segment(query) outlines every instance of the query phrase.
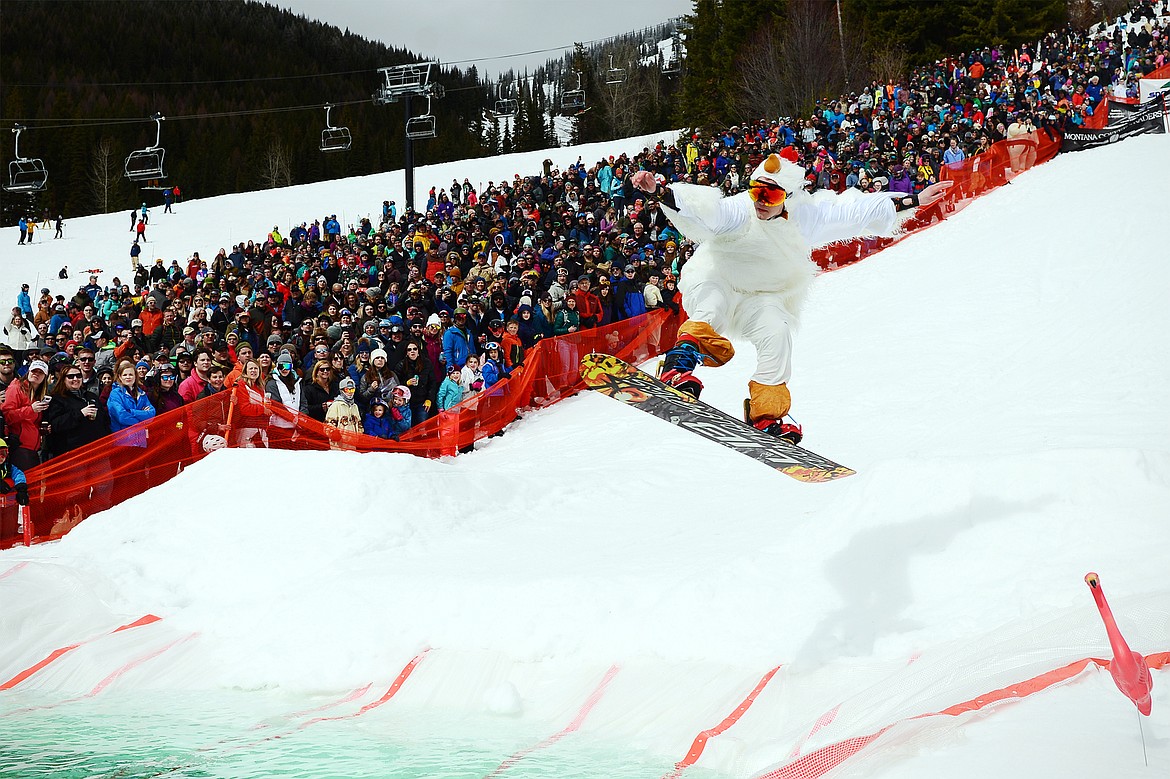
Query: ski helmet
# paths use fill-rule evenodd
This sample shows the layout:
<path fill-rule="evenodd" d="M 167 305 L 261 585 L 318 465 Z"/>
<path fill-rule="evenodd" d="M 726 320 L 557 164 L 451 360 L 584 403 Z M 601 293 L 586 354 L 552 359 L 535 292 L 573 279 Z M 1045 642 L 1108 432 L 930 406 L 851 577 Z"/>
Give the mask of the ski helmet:
<path fill-rule="evenodd" d="M 395 398 L 399 398 L 407 402 L 409 402 L 411 398 L 411 392 L 409 387 L 405 385 L 397 385 L 392 391 L 392 393 Z"/>
<path fill-rule="evenodd" d="M 203 437 L 202 446 L 205 452 L 210 452 L 221 449 L 228 447 L 226 439 L 218 435 L 207 435 Z"/>

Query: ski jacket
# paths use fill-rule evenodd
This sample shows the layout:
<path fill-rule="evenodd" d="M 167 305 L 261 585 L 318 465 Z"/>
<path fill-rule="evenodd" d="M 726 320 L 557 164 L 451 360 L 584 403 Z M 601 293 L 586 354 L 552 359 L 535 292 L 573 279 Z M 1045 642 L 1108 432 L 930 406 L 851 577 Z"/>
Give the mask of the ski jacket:
<path fill-rule="evenodd" d="M 566 307 L 557 312 L 554 330 L 555 335 L 566 335 L 570 333 L 570 328 L 575 327 L 580 331 L 580 317 L 579 312 L 575 309 L 571 309 Z"/>
<path fill-rule="evenodd" d="M 456 405 L 462 400 L 463 390 L 459 383 L 448 377 L 443 380 L 438 391 L 437 404 L 440 411 L 444 411 Z"/>
<path fill-rule="evenodd" d="M 462 367 L 466 362 L 467 358 L 472 352 L 472 338 L 469 332 L 456 326 L 451 326 L 443 333 L 443 347 L 444 365 L 455 365 Z"/>
<path fill-rule="evenodd" d="M 277 377 L 273 377 L 266 384 L 266 395 L 271 401 L 280 403 L 289 411 L 296 413 L 301 413 L 301 404 L 302 382 L 296 377 L 291 388 Z M 278 415 L 273 415 L 271 424 L 275 427 L 290 429 L 295 427 L 295 422 Z"/>
<path fill-rule="evenodd" d="M 363 421 L 364 434 L 388 440 L 393 434 L 393 428 L 391 424 L 391 420 L 388 410 L 380 417 L 376 417 L 372 412 L 367 412 Z"/>
<path fill-rule="evenodd" d="M 411 427 L 412 421 L 412 412 L 409 405 L 404 405 L 400 406 L 391 406 L 386 417 L 391 420 L 390 424 L 395 438 L 405 432 Z"/>
<path fill-rule="evenodd" d="M 485 389 L 489 388 L 503 379 L 508 377 L 510 373 L 507 368 L 494 360 L 488 359 L 483 364 L 481 371 L 483 378 Z"/>
<path fill-rule="evenodd" d="M 137 389 L 133 395 L 120 384 L 116 384 L 111 391 L 107 404 L 112 432 L 116 434 L 155 416 L 155 409 L 146 393 Z M 147 434 L 145 428 L 118 435 L 115 439 L 116 445 L 142 447 L 147 446 Z"/>
<path fill-rule="evenodd" d="M 360 411 L 356 403 L 348 399 L 342 394 L 336 397 L 325 413 L 324 423 L 343 431 L 350 432 L 362 433 L 363 429 Z"/>
<path fill-rule="evenodd" d="M 325 423 L 326 411 L 323 405 L 331 400 L 332 394 L 329 389 L 324 389 L 315 382 L 302 382 L 301 389 L 301 413 L 319 422 Z"/>
<path fill-rule="evenodd" d="M 44 414 L 44 420 L 51 425 L 51 433 L 47 436 L 46 449 L 53 456 L 59 456 L 97 440 L 110 432 L 103 414 L 99 413 L 91 421 L 81 411 L 95 400 L 81 391 L 72 391 L 55 397 Z"/>
<path fill-rule="evenodd" d="M 42 414 L 32 409 L 32 401 L 27 392 L 23 381 L 15 380 L 6 388 L 4 401 L 2 406 L 4 419 L 7 427 L 7 436 L 9 440 L 16 439 L 20 447 L 35 452 L 39 451 L 41 442 L 40 424 L 42 420 Z"/>

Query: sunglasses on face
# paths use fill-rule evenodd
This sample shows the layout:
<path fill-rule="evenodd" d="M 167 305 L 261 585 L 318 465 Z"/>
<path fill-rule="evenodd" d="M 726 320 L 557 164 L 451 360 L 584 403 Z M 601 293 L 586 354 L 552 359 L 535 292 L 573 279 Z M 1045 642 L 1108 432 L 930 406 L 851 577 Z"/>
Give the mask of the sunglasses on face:
<path fill-rule="evenodd" d="M 761 181 L 753 180 L 749 182 L 749 195 L 754 202 L 766 207 L 776 207 L 782 205 L 786 200 L 787 192 L 777 185 Z"/>
<path fill-rule="evenodd" d="M 82 377 L 80 373 L 75 374 L 68 374 L 63 377 L 67 380 L 80 380 Z"/>

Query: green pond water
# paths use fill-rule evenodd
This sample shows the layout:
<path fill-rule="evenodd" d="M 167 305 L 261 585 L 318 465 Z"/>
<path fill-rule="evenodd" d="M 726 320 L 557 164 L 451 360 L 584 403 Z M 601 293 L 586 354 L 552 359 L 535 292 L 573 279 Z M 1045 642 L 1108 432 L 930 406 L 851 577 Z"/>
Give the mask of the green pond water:
<path fill-rule="evenodd" d="M 303 779 L 354 779 L 358 777 L 460 779 L 489 776 L 516 753 L 532 748 L 554 734 L 504 717 L 485 715 L 437 715 L 430 711 L 375 710 L 358 717 L 306 724 L 312 718 L 343 715 L 356 709 L 349 705 L 298 717 L 289 715 L 327 703 L 331 697 L 294 696 L 272 691 L 223 691 L 191 693 L 111 691 L 90 699 L 62 702 L 62 697 L 33 692 L 0 694 L 0 779 L 146 779 L 150 777 L 237 779 L 292 777 Z M 646 754 L 622 744 L 608 743 L 579 731 L 525 755 L 495 776 L 531 779 L 637 779 L 661 777 L 672 769 L 675 758 Z M 693 767 L 684 774 L 689 779 L 715 779 L 724 775 Z"/>

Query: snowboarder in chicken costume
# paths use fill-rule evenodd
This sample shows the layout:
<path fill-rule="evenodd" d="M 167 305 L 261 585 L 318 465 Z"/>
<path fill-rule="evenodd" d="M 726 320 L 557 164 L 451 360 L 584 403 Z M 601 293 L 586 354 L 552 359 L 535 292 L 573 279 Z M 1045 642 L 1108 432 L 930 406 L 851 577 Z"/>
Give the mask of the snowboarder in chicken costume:
<path fill-rule="evenodd" d="M 698 364 L 721 366 L 735 355 L 730 336 L 742 336 L 754 345 L 758 353 L 757 369 L 749 382 L 749 422 L 765 432 L 799 441 L 800 429 L 784 419 L 792 404 L 787 384 L 791 375 L 792 333 L 817 266 L 811 261 L 811 247 L 868 235 L 892 235 L 898 224 L 897 212 L 936 202 L 953 182 L 940 182 L 915 196 L 896 193 L 809 194 L 803 189 L 805 170 L 795 163 L 795 150 L 769 155 L 753 172 L 746 192 L 724 198 L 717 188 L 681 183 L 660 188 L 651 171 L 639 171 L 631 182 L 646 193 L 656 193 L 673 225 L 699 246 L 681 274 L 679 287 L 689 319 L 680 326 L 677 345 L 666 353 L 661 379 L 697 397 L 703 386 L 692 372 Z"/>

